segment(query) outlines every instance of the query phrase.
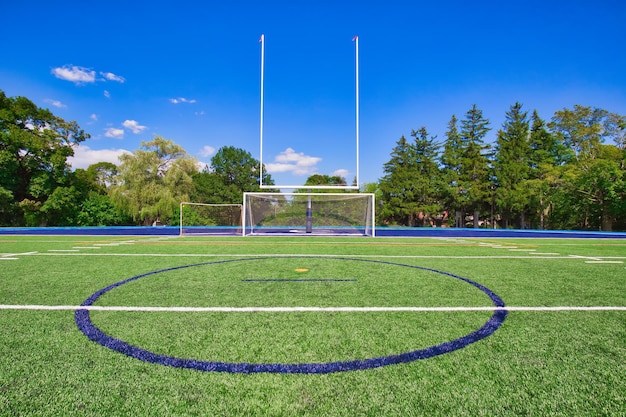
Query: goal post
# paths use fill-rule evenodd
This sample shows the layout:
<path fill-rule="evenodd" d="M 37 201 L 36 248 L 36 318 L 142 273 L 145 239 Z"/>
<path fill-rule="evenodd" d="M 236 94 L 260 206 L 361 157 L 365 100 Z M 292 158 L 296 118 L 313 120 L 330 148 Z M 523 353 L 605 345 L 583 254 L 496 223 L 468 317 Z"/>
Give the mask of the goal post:
<path fill-rule="evenodd" d="M 318 193 L 308 192 L 304 193 L 244 192 L 242 223 L 242 235 L 265 235 L 269 234 L 298 235 L 342 235 L 375 236 L 375 214 L 374 193 Z"/>
<path fill-rule="evenodd" d="M 240 235 L 242 232 L 242 204 L 211 204 L 187 202 L 180 202 L 180 236 L 222 235 Z"/>

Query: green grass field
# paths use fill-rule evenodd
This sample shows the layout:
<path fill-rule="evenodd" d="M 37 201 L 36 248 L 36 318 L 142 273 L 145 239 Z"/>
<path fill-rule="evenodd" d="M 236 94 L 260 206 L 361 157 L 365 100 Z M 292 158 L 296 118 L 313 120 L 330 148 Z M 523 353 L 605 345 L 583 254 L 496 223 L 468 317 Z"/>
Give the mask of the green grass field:
<path fill-rule="evenodd" d="M 116 415 L 158 416 L 301 416 L 537 416 L 624 416 L 626 411 L 626 240 L 588 239 L 475 239 L 276 237 L 216 238 L 64 236 L 0 236 L 0 416 Z M 494 304 L 488 293 L 460 278 L 480 284 L 503 300 L 509 315 L 493 334 L 452 352 L 393 365 L 326 373 L 212 372 L 166 366 L 130 357 L 90 340 L 76 325 L 75 310 L 98 291 L 133 277 L 138 278 L 105 292 L 88 307 L 92 324 L 110 337 L 156 355 L 206 363 L 268 365 L 355 363 L 430 349 L 473 333 L 494 316 Z"/>

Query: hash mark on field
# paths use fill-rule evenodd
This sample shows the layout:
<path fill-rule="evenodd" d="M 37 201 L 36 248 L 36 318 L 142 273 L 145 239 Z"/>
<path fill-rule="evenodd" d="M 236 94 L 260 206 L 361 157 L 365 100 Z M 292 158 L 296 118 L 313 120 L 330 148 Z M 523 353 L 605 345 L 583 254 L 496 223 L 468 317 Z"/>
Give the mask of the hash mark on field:
<path fill-rule="evenodd" d="M 604 259 L 597 257 L 592 257 L 577 255 L 569 255 L 569 257 L 579 259 L 589 260 L 596 261 L 601 261 Z"/>
<path fill-rule="evenodd" d="M 625 262 L 621 261 L 617 261 L 603 260 L 588 260 L 590 261 L 585 261 L 585 263 L 592 264 L 622 264 Z"/>

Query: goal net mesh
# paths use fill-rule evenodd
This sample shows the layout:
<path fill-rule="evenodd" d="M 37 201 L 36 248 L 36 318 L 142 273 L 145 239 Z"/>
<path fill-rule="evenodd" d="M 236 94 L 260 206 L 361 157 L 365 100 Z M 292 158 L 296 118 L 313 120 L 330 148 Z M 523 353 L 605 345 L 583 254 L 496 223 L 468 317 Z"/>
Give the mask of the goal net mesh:
<path fill-rule="evenodd" d="M 375 231 L 374 220 L 374 194 L 364 193 L 271 193 L 244 193 L 243 216 L 243 234 L 297 234 L 374 236 Z"/>
<path fill-rule="evenodd" d="M 183 202 L 180 206 L 180 235 L 215 235 L 219 234 L 234 235 L 241 235 L 242 231 L 242 204 L 205 204 L 199 203 Z"/>

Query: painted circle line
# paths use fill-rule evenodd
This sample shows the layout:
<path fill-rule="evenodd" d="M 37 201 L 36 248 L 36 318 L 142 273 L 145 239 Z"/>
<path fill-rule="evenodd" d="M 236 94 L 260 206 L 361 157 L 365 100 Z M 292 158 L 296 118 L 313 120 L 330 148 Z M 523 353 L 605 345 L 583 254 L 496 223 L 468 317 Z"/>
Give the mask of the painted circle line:
<path fill-rule="evenodd" d="M 294 363 L 290 364 L 274 363 L 232 363 L 173 357 L 159 354 L 137 347 L 108 335 L 98 328 L 91 320 L 89 309 L 76 309 L 75 314 L 75 321 L 81 332 L 91 340 L 110 349 L 142 361 L 178 368 L 183 368 L 211 372 L 248 373 L 291 373 L 318 374 L 362 370 L 426 359 L 461 349 L 491 335 L 502 325 L 508 314 L 502 299 L 492 291 L 479 283 L 454 274 L 425 267 L 382 261 L 353 258 L 333 258 L 334 259 L 381 264 L 412 268 L 435 273 L 461 280 L 479 289 L 491 299 L 495 308 L 493 314 L 480 328 L 468 334 L 453 340 L 421 349 L 394 355 L 357 360 L 317 363 Z M 193 264 L 163 269 L 142 274 L 113 284 L 94 293 L 83 302 L 80 306 L 91 306 L 104 294 L 124 284 L 155 274 L 194 267 L 235 262 L 267 260 L 267 256 L 262 258 L 252 258 L 234 259 Z M 298 258 L 293 256 L 285 257 L 278 256 L 275 258 Z M 313 258 L 327 258 L 321 255 Z"/>

